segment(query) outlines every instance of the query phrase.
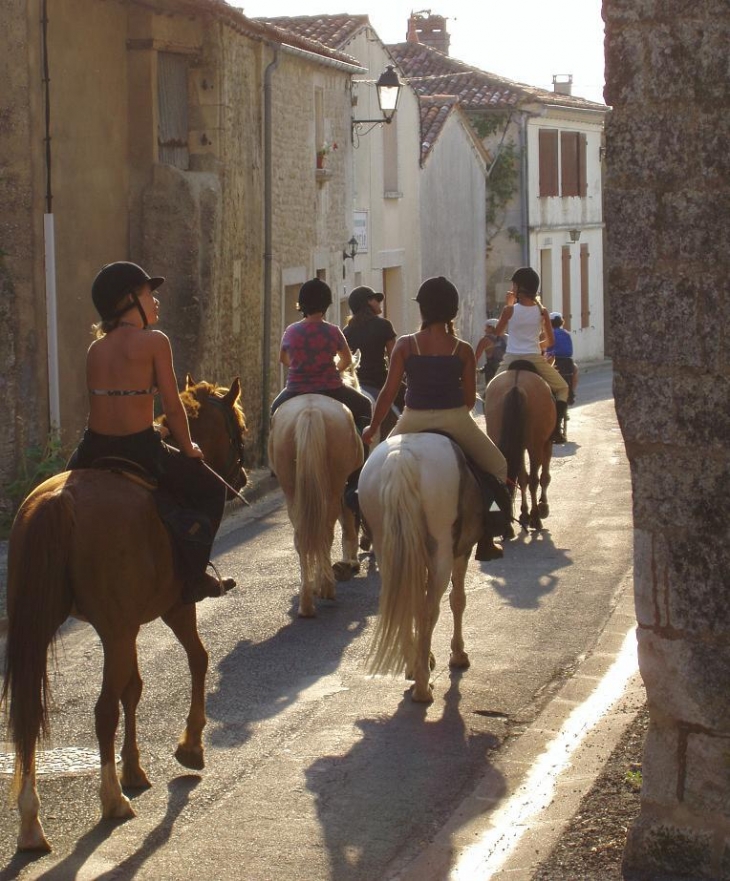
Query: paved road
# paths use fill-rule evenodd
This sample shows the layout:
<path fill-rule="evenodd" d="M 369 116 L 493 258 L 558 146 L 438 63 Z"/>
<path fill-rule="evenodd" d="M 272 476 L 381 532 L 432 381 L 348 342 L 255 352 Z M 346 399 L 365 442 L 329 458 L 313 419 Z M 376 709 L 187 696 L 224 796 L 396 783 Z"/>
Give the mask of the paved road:
<path fill-rule="evenodd" d="M 504 561 L 470 565 L 464 634 L 473 667 L 461 676 L 451 676 L 447 667 L 451 617 L 445 602 L 435 638 L 435 702 L 428 708 L 411 703 L 403 680 L 368 677 L 365 663 L 377 605 L 378 577 L 372 565 L 340 589 L 336 604 L 320 604 L 317 620 L 296 619 L 297 571 L 288 523 L 278 493 L 224 523 L 216 562 L 236 576 L 241 588 L 225 599 L 207 602 L 200 607 L 200 629 L 210 653 L 206 771 L 199 775 L 184 773 L 171 756 L 186 712 L 189 686 L 181 650 L 161 624 L 147 626 L 140 639 L 140 665 L 146 687 L 139 713 L 142 759 L 155 786 L 133 798 L 138 817 L 122 826 L 98 821 L 97 777 L 93 771 L 74 769 L 85 757 L 66 748 L 94 750 L 93 707 L 100 681 L 101 649 L 93 633 L 83 624 L 66 627 L 53 680 L 55 771 L 39 778 L 43 821 L 55 853 L 35 861 L 13 856 L 17 814 L 3 798 L 0 819 L 0 878 L 89 879 L 181 879 L 195 876 L 256 881 L 374 881 L 393 877 L 416 857 L 486 774 L 496 795 L 508 789 L 495 765 L 499 754 L 521 735 L 595 645 L 617 602 L 630 587 L 631 557 L 630 481 L 610 394 L 610 370 L 585 372 L 569 427 L 569 444 L 555 448 L 550 517 L 542 534 L 523 535 L 508 545 Z M 0 788 L 10 783 L 0 762 Z"/>

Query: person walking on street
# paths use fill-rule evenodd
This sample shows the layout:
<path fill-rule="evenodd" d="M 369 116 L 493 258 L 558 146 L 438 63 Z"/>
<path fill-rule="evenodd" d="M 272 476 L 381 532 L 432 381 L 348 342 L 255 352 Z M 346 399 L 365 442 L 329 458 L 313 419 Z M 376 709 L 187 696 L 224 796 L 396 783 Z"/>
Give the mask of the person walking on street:
<path fill-rule="evenodd" d="M 548 311 L 541 303 L 538 293 L 540 282 L 538 273 L 530 267 L 521 267 L 511 276 L 512 286 L 507 295 L 507 302 L 498 321 L 496 331 L 498 335 L 508 332 L 508 340 L 505 354 L 497 372 L 502 373 L 515 361 L 524 360 L 533 364 L 537 372 L 548 384 L 556 400 L 557 417 L 553 440 L 557 443 L 565 443 L 565 438 L 560 429 L 567 412 L 569 390 L 568 385 L 555 367 L 546 360 L 542 353 L 541 338 L 542 334 L 548 348 L 554 344 L 554 334 Z"/>

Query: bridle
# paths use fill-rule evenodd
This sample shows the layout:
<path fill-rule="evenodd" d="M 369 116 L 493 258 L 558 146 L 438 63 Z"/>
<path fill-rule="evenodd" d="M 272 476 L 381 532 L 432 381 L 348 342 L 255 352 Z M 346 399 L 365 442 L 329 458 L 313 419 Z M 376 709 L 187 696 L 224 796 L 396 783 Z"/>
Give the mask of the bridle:
<path fill-rule="evenodd" d="M 240 426 L 232 407 L 228 407 L 221 396 L 215 394 L 211 394 L 207 397 L 211 404 L 222 411 L 229 442 L 229 450 L 221 477 L 235 487 L 240 478 L 240 474 L 244 470 L 244 457 L 245 449 Z"/>

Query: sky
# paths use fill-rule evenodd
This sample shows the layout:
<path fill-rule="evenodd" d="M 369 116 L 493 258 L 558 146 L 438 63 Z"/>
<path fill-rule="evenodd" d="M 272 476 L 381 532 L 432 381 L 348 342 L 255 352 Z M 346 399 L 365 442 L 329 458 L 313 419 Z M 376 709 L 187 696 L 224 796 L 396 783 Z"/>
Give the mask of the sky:
<path fill-rule="evenodd" d="M 603 103 L 604 66 L 602 0 L 452 0 L 425 8 L 407 0 L 266 0 L 228 0 L 250 17 L 268 17 L 344 13 L 369 15 L 371 25 L 385 44 L 405 41 L 410 12 L 430 9 L 431 13 L 447 17 L 447 28 L 451 36 L 450 55 L 477 68 L 520 82 L 551 90 L 553 74 L 569 74 L 573 75 L 573 94 Z"/>

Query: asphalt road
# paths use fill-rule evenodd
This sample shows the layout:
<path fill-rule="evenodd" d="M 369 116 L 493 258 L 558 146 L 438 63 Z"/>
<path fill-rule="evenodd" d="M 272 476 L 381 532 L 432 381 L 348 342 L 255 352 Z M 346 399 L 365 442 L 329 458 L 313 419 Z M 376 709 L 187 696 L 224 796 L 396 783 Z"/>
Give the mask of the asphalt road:
<path fill-rule="evenodd" d="M 320 603 L 316 620 L 296 619 L 298 570 L 285 510 L 278 492 L 226 521 L 218 541 L 216 564 L 236 577 L 240 587 L 226 598 L 201 603 L 198 622 L 211 659 L 208 682 L 207 768 L 194 775 L 177 766 L 172 754 L 187 711 L 189 681 L 182 651 L 162 623 L 146 626 L 138 643 L 145 689 L 139 711 L 139 747 L 153 787 L 132 797 L 138 817 L 121 825 L 99 820 L 98 773 L 68 748 L 95 751 L 93 708 L 100 684 L 102 652 L 93 630 L 77 622 L 65 628 L 52 678 L 54 770 L 39 776 L 42 821 L 55 852 L 37 859 L 13 855 L 18 815 L 6 797 L 0 798 L 0 879 L 246 879 L 252 881 L 377 881 L 395 878 L 418 855 L 484 775 L 492 775 L 492 792 L 503 790 L 495 763 L 501 749 L 521 735 L 595 645 L 619 598 L 631 588 L 632 546 L 629 472 L 612 402 L 610 368 L 584 372 L 569 426 L 569 444 L 554 447 L 551 513 L 541 534 L 523 534 L 507 545 L 503 561 L 470 564 L 464 630 L 472 667 L 458 676 L 449 672 L 450 613 L 445 599 L 435 637 L 435 702 L 428 707 L 412 704 L 403 679 L 367 676 L 366 660 L 378 598 L 378 576 L 372 562 L 351 582 L 339 585 L 336 603 Z M 11 782 L 0 754 L 0 791 L 5 795 Z"/>

